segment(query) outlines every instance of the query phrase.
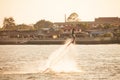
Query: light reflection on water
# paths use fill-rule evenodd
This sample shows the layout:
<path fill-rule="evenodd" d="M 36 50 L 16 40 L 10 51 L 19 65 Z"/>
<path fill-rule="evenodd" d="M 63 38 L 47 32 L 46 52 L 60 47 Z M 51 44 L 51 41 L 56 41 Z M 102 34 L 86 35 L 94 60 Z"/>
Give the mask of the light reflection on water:
<path fill-rule="evenodd" d="M 3 72 L 4 74 L 7 73 L 35 73 L 40 71 L 46 63 L 46 61 L 53 51 L 54 51 L 62 46 L 63 45 L 0 45 L 0 71 L 1 75 Z M 118 76 L 116 75 L 120 74 L 120 45 L 114 44 L 110 44 L 108 45 L 75 45 L 76 51 L 78 54 L 76 58 L 76 63 L 77 61 L 78 66 L 83 72 L 84 73 L 80 75 L 82 75 L 89 74 L 89 76 L 87 75 L 87 77 L 93 77 L 92 78 L 96 77 L 107 78 L 110 76 L 114 76 L 112 75 Z"/>

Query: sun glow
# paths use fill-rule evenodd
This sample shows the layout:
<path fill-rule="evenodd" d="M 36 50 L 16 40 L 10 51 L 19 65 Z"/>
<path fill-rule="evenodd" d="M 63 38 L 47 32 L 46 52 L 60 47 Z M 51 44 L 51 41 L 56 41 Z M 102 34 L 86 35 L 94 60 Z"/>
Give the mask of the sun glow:
<path fill-rule="evenodd" d="M 19 24 L 23 23 L 28 24 L 36 23 L 39 20 L 44 19 L 49 20 L 53 22 L 63 22 L 64 20 L 64 15 L 66 14 L 67 18 L 71 13 L 76 12 L 79 16 L 81 21 L 93 21 L 95 18 L 100 17 L 116 17 L 116 16 L 120 17 L 120 0 L 0 0 L 0 27 L 5 16 L 6 17 L 14 17 L 16 23 Z"/>

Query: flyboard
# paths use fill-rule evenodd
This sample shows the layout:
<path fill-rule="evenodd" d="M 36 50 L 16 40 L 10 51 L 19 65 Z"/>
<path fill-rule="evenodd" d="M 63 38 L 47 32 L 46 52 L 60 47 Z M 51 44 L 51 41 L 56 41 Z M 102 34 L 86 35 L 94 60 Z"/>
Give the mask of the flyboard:
<path fill-rule="evenodd" d="M 56 56 L 55 54 L 56 58 L 58 57 L 59 58 L 59 56 L 64 56 L 64 54 L 62 54 L 70 45 L 75 43 L 75 40 L 73 39 L 71 39 L 68 41 L 67 42 L 64 46 L 64 49 L 60 52 L 61 53 Z M 53 62 L 50 64 L 49 65 L 49 66 L 45 68 L 42 72 L 43 73 L 55 72 L 53 70 L 52 72 L 50 65 L 54 65 L 53 64 L 53 63 L 56 64 L 58 60 L 58 59 L 57 59 L 50 60 Z"/>

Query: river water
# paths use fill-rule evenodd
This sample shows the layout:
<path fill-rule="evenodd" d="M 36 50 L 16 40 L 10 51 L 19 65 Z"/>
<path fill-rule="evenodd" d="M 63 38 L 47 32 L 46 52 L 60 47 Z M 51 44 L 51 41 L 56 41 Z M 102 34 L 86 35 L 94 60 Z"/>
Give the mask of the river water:
<path fill-rule="evenodd" d="M 62 79 L 57 79 L 60 80 L 64 79 L 68 80 L 80 80 L 78 79 L 85 80 L 119 80 L 120 78 L 120 45 L 118 44 L 101 44 L 97 45 L 74 45 L 75 50 L 70 53 L 75 53 L 71 55 L 73 55 L 77 53 L 77 55 L 74 59 L 76 62 L 77 66 L 80 71 L 79 73 L 76 73 L 74 72 L 71 77 L 70 75 L 69 77 L 70 72 L 67 74 L 64 73 L 65 76 L 64 77 L 61 73 Z M 0 74 L 15 74 L 34 73 L 39 73 L 44 67 L 49 57 L 52 53 L 64 45 L 0 45 Z M 66 79 L 66 75 L 68 76 L 67 79 Z M 44 79 L 42 80 L 46 80 L 48 79 Z M 44 76 L 43 74 L 42 76 Z M 35 80 L 37 80 L 36 78 Z M 57 80 L 56 78 L 55 80 Z M 62 58 L 61 59 L 62 61 Z M 71 78 L 72 76 L 72 79 Z"/>

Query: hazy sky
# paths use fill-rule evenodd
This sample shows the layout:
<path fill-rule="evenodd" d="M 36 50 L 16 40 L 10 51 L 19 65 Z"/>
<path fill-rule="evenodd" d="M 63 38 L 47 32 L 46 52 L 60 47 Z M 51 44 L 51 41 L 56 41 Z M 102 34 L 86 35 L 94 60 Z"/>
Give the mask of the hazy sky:
<path fill-rule="evenodd" d="M 95 19 L 93 18 L 102 17 L 120 17 L 120 0 L 0 0 L 0 25 L 2 24 L 4 17 L 12 17 L 14 18 L 16 23 L 19 24 L 23 23 L 30 24 L 37 22 L 39 20 L 43 19 L 48 20 L 54 22 L 63 22 L 64 20 L 64 16 L 66 13 L 67 17 L 73 12 L 76 12 L 79 16 L 82 22 L 83 21 L 92 21 Z"/>

